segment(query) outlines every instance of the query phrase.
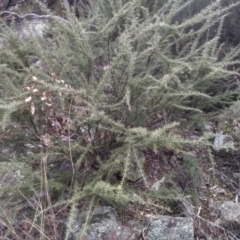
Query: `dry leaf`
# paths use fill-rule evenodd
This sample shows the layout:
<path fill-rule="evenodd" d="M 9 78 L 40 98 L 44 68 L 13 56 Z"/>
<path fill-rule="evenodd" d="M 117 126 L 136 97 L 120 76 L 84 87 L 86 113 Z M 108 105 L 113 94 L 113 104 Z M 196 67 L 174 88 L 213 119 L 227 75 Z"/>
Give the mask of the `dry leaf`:
<path fill-rule="evenodd" d="M 31 102 L 31 114 L 34 115 L 35 111 L 35 106 L 33 102 Z"/>
<path fill-rule="evenodd" d="M 52 81 L 56 81 L 56 75 L 53 71 L 53 73 L 50 73 L 51 79 Z"/>
<path fill-rule="evenodd" d="M 32 90 L 33 93 L 40 91 L 39 90 L 35 88 L 35 89 Z"/>
<path fill-rule="evenodd" d="M 41 99 L 43 101 L 47 99 L 47 95 L 46 92 L 43 92 Z"/>
<path fill-rule="evenodd" d="M 30 97 L 29 97 L 25 99 L 25 103 L 30 102 L 32 99 L 31 95 Z"/>

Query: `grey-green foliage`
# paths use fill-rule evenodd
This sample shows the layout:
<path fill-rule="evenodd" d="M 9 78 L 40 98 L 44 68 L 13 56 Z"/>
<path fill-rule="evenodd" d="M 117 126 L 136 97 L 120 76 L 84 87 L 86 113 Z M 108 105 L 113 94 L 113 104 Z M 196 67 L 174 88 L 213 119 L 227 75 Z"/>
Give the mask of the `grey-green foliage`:
<path fill-rule="evenodd" d="M 199 186 L 200 182 L 201 184 L 202 173 L 199 167 L 199 159 L 197 158 L 193 155 L 186 153 L 184 153 L 183 156 L 183 165 L 184 169 L 187 173 L 189 175 L 190 179 L 194 186 L 195 187 Z"/>
<path fill-rule="evenodd" d="M 18 197 L 22 194 L 26 197 L 30 197 L 38 191 L 39 191 L 39 185 L 40 179 L 36 176 L 38 175 L 33 174 L 30 168 L 26 163 L 20 162 L 13 158 L 12 159 L 7 162 L 8 161 L 1 161 L 0 164 L 1 168 L 0 191 L 0 203 L 1 207 L 7 207 L 8 202 L 15 202 L 20 201 L 23 199 Z"/>
<path fill-rule="evenodd" d="M 4 39 L 5 46 L 1 48 L 0 63 L 1 72 L 0 83 L 1 93 L 0 108 L 2 112 L 1 125 L 5 130 L 11 122 L 19 124 L 17 129 L 38 139 L 46 152 L 66 154 L 75 167 L 72 180 L 76 179 L 72 202 L 76 202 L 87 196 L 99 196 L 125 204 L 128 200 L 126 190 L 127 173 L 132 165 L 139 169 L 146 184 L 147 182 L 142 162 L 138 160 L 137 153 L 146 149 L 161 150 L 164 146 L 170 149 L 181 150 L 186 144 L 208 144 L 206 135 L 194 141 L 185 139 L 172 130 L 179 128 L 181 123 L 167 120 L 180 117 L 185 112 L 195 112 L 202 115 L 202 110 L 215 105 L 219 99 L 219 93 L 212 94 L 212 88 L 216 87 L 216 81 L 238 75 L 238 57 L 240 48 L 236 47 L 220 58 L 221 47 L 219 43 L 224 17 L 238 4 L 222 7 L 219 1 L 215 1 L 194 14 L 183 14 L 195 1 L 172 0 L 166 1 L 116 1 L 112 0 L 104 1 L 97 0 L 92 6 L 90 17 L 77 19 L 69 11 L 65 20 L 49 16 L 50 26 L 46 31 L 46 38 L 30 37 L 22 39 L 13 31 L 3 30 L 0 37 Z M 87 173 L 80 182 L 86 186 L 78 189 L 77 173 L 80 169 L 85 168 Z M 111 185 L 115 174 L 120 172 L 120 179 Z M 30 108 L 35 105 L 35 112 L 30 114 Z M 36 61 L 40 61 L 42 67 L 37 66 Z M 220 100 L 225 101 L 230 99 L 226 97 Z M 167 116 L 163 121 L 160 116 Z M 71 138 L 74 134 L 78 138 Z"/>

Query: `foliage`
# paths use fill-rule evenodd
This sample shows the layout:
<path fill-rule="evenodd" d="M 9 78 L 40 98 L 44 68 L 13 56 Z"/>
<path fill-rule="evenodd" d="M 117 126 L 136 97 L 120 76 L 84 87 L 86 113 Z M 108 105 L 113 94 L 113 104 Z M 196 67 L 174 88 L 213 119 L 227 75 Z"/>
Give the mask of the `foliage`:
<path fill-rule="evenodd" d="M 193 141 L 180 134 L 183 120 L 190 125 L 194 114 L 204 119 L 204 111 L 215 108 L 219 105 L 230 103 L 233 99 L 227 88 L 220 92 L 217 88 L 221 80 L 239 76 L 237 59 L 240 49 L 236 47 L 222 56 L 222 45 L 219 44 L 224 18 L 237 4 L 233 4 L 223 8 L 218 0 L 196 12 L 185 14 L 196 1 L 171 0 L 167 1 L 141 1 L 137 0 L 127 1 L 97 1 L 91 6 L 88 18 L 76 18 L 66 6 L 66 19 L 48 16 L 50 26 L 46 31 L 44 38 L 36 36 L 26 37 L 18 35 L 13 28 L 5 26 L 0 36 L 4 44 L 1 48 L 0 65 L 0 95 L 1 126 L 3 133 L 9 131 L 18 134 L 23 140 L 25 150 L 21 161 L 26 162 L 36 173 L 40 169 L 43 185 L 39 188 L 44 190 L 48 210 L 53 206 L 49 198 L 55 190 L 64 195 L 64 183 L 70 189 L 68 203 L 72 205 L 73 210 L 69 220 L 72 221 L 77 202 L 91 197 L 103 199 L 116 205 L 124 205 L 130 202 L 129 192 L 135 192 L 128 185 L 128 173 L 132 166 L 140 172 L 146 186 L 148 185 L 143 163 L 138 156 L 148 149 L 158 152 L 167 149 L 180 152 L 189 144 L 211 145 L 208 141 L 210 135 L 204 135 Z M 145 199 L 136 193 L 139 204 L 145 203 Z M 67 182 L 63 183 L 62 175 L 68 174 Z"/>

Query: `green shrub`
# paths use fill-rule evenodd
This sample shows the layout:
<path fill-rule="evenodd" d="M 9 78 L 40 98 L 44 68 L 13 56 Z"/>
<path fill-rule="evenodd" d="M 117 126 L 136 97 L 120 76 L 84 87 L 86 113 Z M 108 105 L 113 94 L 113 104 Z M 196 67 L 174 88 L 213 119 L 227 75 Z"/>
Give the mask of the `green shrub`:
<path fill-rule="evenodd" d="M 156 152 L 166 149 L 181 151 L 188 144 L 211 145 L 208 141 L 209 135 L 204 135 L 193 141 L 175 133 L 182 127 L 182 120 L 188 120 L 185 124 L 190 125 L 194 114 L 204 119 L 203 111 L 232 101 L 231 93 L 217 91 L 219 81 L 238 75 L 238 62 L 239 47 L 233 49 L 220 58 L 221 47 L 219 43 L 224 19 L 235 5 L 224 8 L 217 0 L 194 14 L 186 15 L 184 11 L 197 1 L 170 0 L 166 1 L 98 1 L 94 2 L 88 18 L 77 18 L 66 8 L 66 20 L 49 15 L 49 26 L 44 38 L 34 36 L 23 39 L 8 29 L 2 31 L 1 37 L 4 42 L 0 57 L 0 87 L 1 91 L 0 110 L 2 114 L 1 125 L 3 133 L 9 131 L 21 136 L 25 148 L 20 161 L 25 161 L 35 170 L 41 168 L 46 191 L 51 193 L 51 189 L 62 194 L 63 175 L 69 172 L 65 187 L 73 190 L 69 201 L 72 205 L 71 220 L 76 212 L 76 205 L 79 200 L 99 197 L 111 202 L 124 205 L 130 201 L 133 190 L 127 186 L 129 169 L 135 168 L 148 186 L 143 163 L 140 156 L 146 148 Z M 139 194 L 137 202 L 142 204 L 145 200 Z"/>

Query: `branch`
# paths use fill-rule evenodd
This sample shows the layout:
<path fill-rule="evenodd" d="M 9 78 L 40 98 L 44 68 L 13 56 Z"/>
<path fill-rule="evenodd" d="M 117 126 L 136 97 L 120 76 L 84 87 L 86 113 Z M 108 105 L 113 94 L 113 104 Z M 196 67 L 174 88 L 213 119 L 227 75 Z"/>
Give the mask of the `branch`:
<path fill-rule="evenodd" d="M 8 14 L 16 16 L 21 19 L 23 19 L 29 17 L 36 19 L 43 19 L 52 18 L 60 20 L 68 24 L 69 24 L 69 22 L 63 18 L 59 17 L 60 16 L 44 15 L 38 15 L 34 13 L 29 13 L 24 15 L 20 15 L 14 12 L 8 11 L 2 11 L 1 13 L 0 11 L 0 15 L 7 13 Z"/>

